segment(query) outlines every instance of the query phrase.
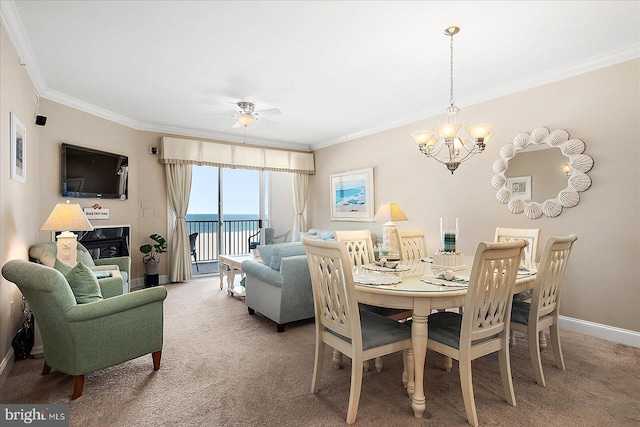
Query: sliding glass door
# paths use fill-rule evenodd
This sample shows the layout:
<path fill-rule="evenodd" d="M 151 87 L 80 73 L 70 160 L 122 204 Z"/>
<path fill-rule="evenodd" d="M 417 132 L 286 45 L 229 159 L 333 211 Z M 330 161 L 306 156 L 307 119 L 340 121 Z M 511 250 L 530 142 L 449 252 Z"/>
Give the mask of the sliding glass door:
<path fill-rule="evenodd" d="M 208 166 L 193 166 L 192 185 L 188 211 L 186 219 L 189 233 L 198 233 L 195 250 L 199 261 L 216 261 L 219 254 L 237 254 L 249 252 L 249 239 L 258 240 L 260 234 L 256 234 L 268 220 L 267 215 L 267 187 L 268 173 L 254 170 L 220 168 Z"/>

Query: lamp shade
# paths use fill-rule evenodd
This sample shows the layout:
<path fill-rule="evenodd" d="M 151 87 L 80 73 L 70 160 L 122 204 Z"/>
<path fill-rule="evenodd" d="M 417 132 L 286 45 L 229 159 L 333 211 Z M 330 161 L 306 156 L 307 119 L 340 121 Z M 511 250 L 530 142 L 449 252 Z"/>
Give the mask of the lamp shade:
<path fill-rule="evenodd" d="M 374 218 L 377 221 L 393 222 L 394 221 L 404 221 L 408 220 L 407 216 L 404 213 L 398 205 L 399 204 L 389 202 L 380 206 Z"/>
<path fill-rule="evenodd" d="M 41 228 L 40 231 L 89 231 L 93 230 L 93 226 L 89 222 L 86 217 L 79 204 L 57 203 L 53 210 Z"/>

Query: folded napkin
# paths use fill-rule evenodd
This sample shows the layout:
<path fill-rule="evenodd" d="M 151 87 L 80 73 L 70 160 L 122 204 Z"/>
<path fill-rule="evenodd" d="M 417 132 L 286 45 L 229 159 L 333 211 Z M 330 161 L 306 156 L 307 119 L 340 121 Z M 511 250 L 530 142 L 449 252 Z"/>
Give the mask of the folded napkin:
<path fill-rule="evenodd" d="M 446 278 L 445 272 L 441 272 L 441 273 L 435 276 L 435 278 L 443 280 L 451 281 L 461 283 L 468 283 L 468 278 L 457 276 L 454 275 L 450 280 Z"/>

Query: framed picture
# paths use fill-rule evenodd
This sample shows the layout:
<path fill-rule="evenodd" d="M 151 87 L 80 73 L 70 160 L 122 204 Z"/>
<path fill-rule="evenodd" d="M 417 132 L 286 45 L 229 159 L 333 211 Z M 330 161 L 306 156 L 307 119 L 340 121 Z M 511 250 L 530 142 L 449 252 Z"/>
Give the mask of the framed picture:
<path fill-rule="evenodd" d="M 508 178 L 507 183 L 507 187 L 511 192 L 513 198 L 518 198 L 524 200 L 531 200 L 531 194 L 532 176 L 523 176 L 519 177 Z"/>
<path fill-rule="evenodd" d="M 15 113 L 11 113 L 11 120 L 10 124 L 11 128 L 11 151 L 10 155 L 11 165 L 10 169 L 11 179 L 24 183 L 26 182 L 26 146 L 27 138 L 26 129 Z"/>
<path fill-rule="evenodd" d="M 374 209 L 374 204 L 373 167 L 355 170 L 330 175 L 331 211 L 331 220 L 354 221 L 373 221 Z"/>

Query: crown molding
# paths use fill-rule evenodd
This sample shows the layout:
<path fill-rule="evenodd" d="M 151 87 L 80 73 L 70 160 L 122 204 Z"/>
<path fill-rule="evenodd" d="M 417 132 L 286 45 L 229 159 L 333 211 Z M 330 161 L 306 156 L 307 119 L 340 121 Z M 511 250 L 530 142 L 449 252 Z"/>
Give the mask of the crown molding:
<path fill-rule="evenodd" d="M 199 130 L 144 123 L 132 119 L 65 95 L 48 88 L 47 84 L 34 55 L 15 6 L 14 0 L 0 0 L 0 17 L 8 33 L 12 43 L 22 61 L 38 92 L 42 97 L 138 130 L 229 141 L 242 143 L 247 141 L 245 137 Z M 550 83 L 640 57 L 640 43 L 635 43 L 616 50 L 565 66 L 556 68 L 537 75 L 474 93 L 460 102 L 461 108 Z M 420 115 L 384 124 L 347 135 L 309 145 L 303 145 L 274 140 L 251 138 L 250 143 L 279 148 L 312 151 L 338 144 L 413 123 L 426 118 L 437 116 L 440 112 L 426 112 L 422 111 Z"/>

